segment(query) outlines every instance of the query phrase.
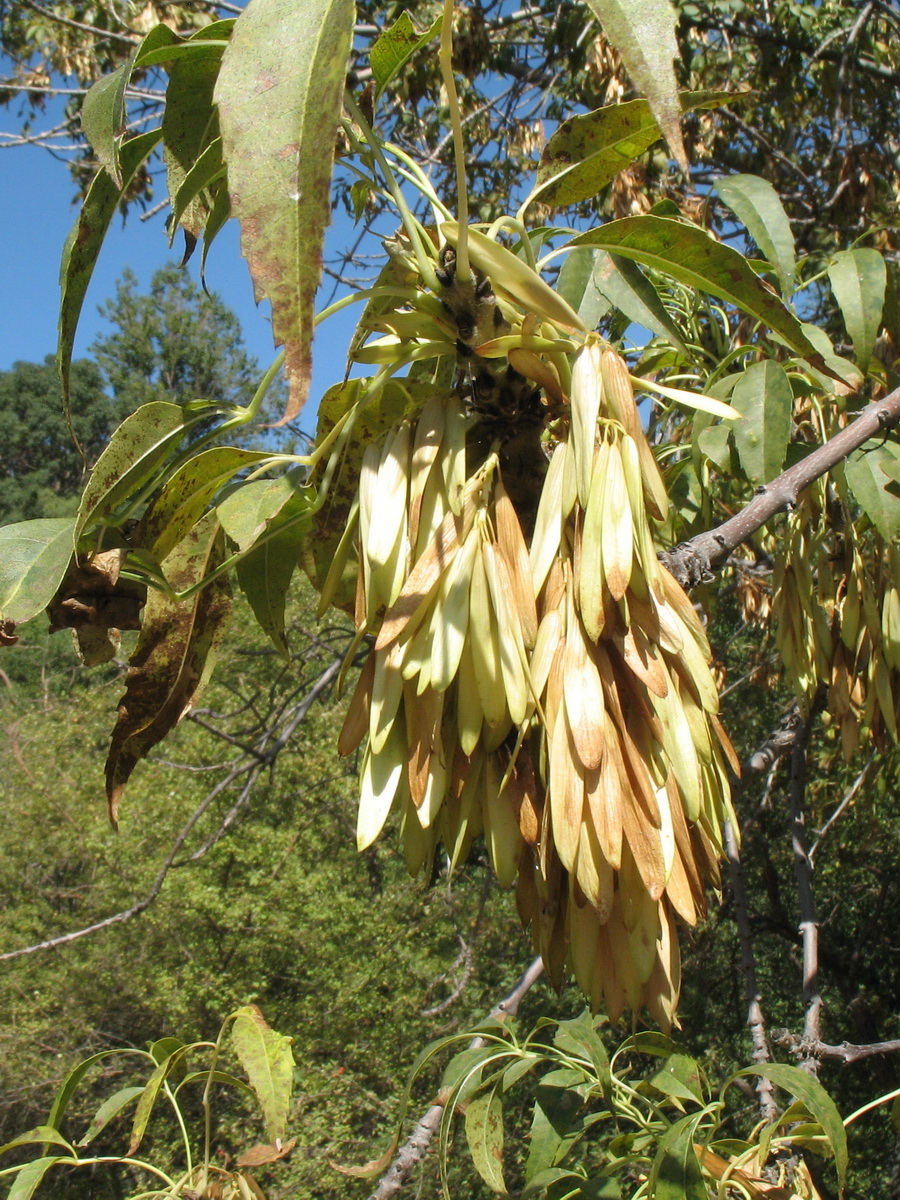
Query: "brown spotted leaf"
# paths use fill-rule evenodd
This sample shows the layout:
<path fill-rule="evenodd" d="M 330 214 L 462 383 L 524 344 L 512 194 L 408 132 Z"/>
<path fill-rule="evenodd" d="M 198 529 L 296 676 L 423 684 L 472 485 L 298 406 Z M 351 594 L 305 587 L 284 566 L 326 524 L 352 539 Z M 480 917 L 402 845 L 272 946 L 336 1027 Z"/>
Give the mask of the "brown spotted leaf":
<path fill-rule="evenodd" d="M 252 0 L 234 25 L 215 88 L 231 198 L 231 212 L 241 221 L 242 249 L 251 269 L 257 298 L 270 300 L 276 344 L 285 346 L 285 362 L 291 391 L 281 424 L 294 418 L 301 409 L 309 388 L 315 295 L 320 276 L 322 240 L 331 215 L 330 190 L 336 133 L 341 114 L 343 92 L 355 14 L 353 0 Z"/>
<path fill-rule="evenodd" d="M 183 602 L 174 601 L 155 589 L 149 593 L 142 630 L 126 676 L 126 690 L 121 700 L 106 767 L 110 819 L 115 826 L 120 799 L 135 765 L 172 730 L 195 702 L 209 678 L 231 609 L 231 590 L 224 574 Z M 224 559 L 224 537 L 214 513 L 202 518 L 162 563 L 164 573 L 175 591 L 182 592 L 208 576 Z"/>

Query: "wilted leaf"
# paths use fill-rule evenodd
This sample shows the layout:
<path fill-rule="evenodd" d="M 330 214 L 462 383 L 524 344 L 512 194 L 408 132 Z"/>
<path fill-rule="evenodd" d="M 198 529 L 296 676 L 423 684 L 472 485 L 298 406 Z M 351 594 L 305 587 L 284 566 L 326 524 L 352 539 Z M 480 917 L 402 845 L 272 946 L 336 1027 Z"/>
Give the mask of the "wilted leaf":
<path fill-rule="evenodd" d="M 474 1164 L 479 1174 L 491 1190 L 499 1194 L 507 1194 L 503 1176 L 503 1155 L 504 1137 L 502 1101 L 496 1086 L 470 1099 L 465 1114 L 465 1133 Z"/>
<path fill-rule="evenodd" d="M 745 227 L 762 254 L 775 269 L 780 279 L 784 295 L 790 296 L 794 290 L 795 262 L 794 240 L 789 221 L 777 192 L 769 181 L 756 175 L 738 174 L 717 181 L 715 188 L 721 198 L 732 210 Z"/>
<path fill-rule="evenodd" d="M 277 1145 L 273 1144 L 257 1144 L 239 1156 L 236 1163 L 239 1168 L 258 1166 L 277 1161 L 289 1155 L 297 1144 L 297 1138 L 293 1138 L 288 1141 Z"/>
<path fill-rule="evenodd" d="M 0 620 L 22 623 L 32 618 L 49 604 L 63 579 L 72 556 L 74 521 L 71 517 L 28 521 L 0 527 Z"/>
<path fill-rule="evenodd" d="M 249 1005 L 237 1011 L 232 1027 L 232 1041 L 235 1051 L 260 1103 L 269 1136 L 274 1141 L 284 1136 L 292 1086 L 294 1062 L 291 1050 L 292 1039 L 277 1033 L 269 1027 L 257 1006 Z"/>
<path fill-rule="evenodd" d="M 178 602 L 153 589 L 148 596 L 142 630 L 126 676 L 126 690 L 121 700 L 106 767 L 107 789 L 111 822 L 116 825 L 119 801 L 135 765 L 177 724 L 195 702 L 211 674 L 217 649 L 223 635 L 231 609 L 230 587 L 225 576 L 221 576 L 184 601 Z M 224 558 L 224 538 L 214 513 L 206 515 L 162 563 L 166 577 L 175 591 L 183 591 L 207 577 Z"/>
<path fill-rule="evenodd" d="M 252 0 L 236 22 L 215 89 L 228 172 L 232 211 L 241 223 L 242 249 L 250 267 L 257 298 L 271 301 L 275 343 L 285 346 L 285 368 L 291 392 L 281 423 L 294 419 L 304 404 L 310 381 L 314 299 L 320 276 L 321 246 L 331 210 L 330 193 L 334 144 L 340 115 L 354 20 L 354 0 Z"/>
<path fill-rule="evenodd" d="M 646 96 L 657 123 L 672 153 L 685 175 L 690 171 L 680 128 L 681 109 L 673 62 L 679 55 L 676 37 L 677 12 L 668 0 L 587 0 L 599 21 L 605 37 L 619 53 L 635 86 Z"/>
<path fill-rule="evenodd" d="M 698 226 L 668 218 L 645 214 L 640 216 L 623 218 L 577 236 L 569 245 L 592 245 L 634 260 L 671 276 L 687 286 L 714 295 L 755 317 L 781 336 L 790 348 L 828 374 L 832 374 L 804 332 L 799 321 L 780 299 L 754 272 L 745 257 L 731 247 L 715 241 Z"/>
<path fill-rule="evenodd" d="M 731 394 L 731 402 L 744 418 L 733 425 L 734 442 L 743 469 L 749 480 L 755 484 L 768 483 L 781 472 L 791 435 L 793 404 L 793 392 L 790 381 L 783 368 L 777 362 L 765 361 L 751 364 L 739 378 Z"/>
<path fill-rule="evenodd" d="M 125 499 L 147 482 L 166 459 L 182 436 L 186 427 L 184 410 L 178 405 L 163 401 L 151 401 L 137 409 L 115 431 L 93 469 L 81 498 L 74 533 L 76 542 L 85 530 L 108 515 Z"/>
<path fill-rule="evenodd" d="M 440 31 L 442 18 L 438 17 L 426 32 L 418 33 L 408 13 L 403 11 L 393 25 L 382 33 L 371 47 L 369 59 L 376 86 L 376 93 L 380 94 L 388 83 L 394 78 L 417 50 L 426 44 Z"/>
<path fill-rule="evenodd" d="M 542 153 L 530 199 L 557 206 L 576 204 L 595 195 L 621 171 L 647 150 L 662 134 L 647 99 L 639 99 L 620 104 L 610 105 L 586 114 L 571 117 L 562 123 L 550 139 Z M 682 92 L 678 98 L 681 112 L 686 113 L 702 107 L 714 107 L 735 98 L 724 92 Z"/>
<path fill-rule="evenodd" d="M 828 274 L 835 297 L 841 309 L 847 331 L 853 343 L 856 362 L 862 372 L 866 373 L 882 321 L 887 275 L 886 265 L 881 254 L 870 248 L 856 248 L 836 253 L 829 266 Z"/>
<path fill-rule="evenodd" d="M 105 171 L 98 172 L 86 194 L 79 216 L 64 245 L 60 272 L 61 302 L 59 320 L 58 359 L 64 400 L 68 406 L 70 364 L 76 329 L 87 288 L 109 224 L 134 176 L 155 148 L 163 134 L 156 128 L 122 143 L 119 155 L 121 186 L 117 185 Z"/>

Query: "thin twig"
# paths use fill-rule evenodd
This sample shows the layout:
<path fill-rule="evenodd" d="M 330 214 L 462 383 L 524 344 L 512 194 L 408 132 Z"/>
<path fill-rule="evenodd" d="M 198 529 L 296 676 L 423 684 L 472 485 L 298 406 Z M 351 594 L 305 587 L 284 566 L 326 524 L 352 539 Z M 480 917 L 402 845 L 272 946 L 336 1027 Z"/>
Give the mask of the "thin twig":
<path fill-rule="evenodd" d="M 383 1176 L 368 1200 L 387 1200 L 397 1194 L 417 1164 L 423 1160 L 428 1151 L 432 1138 L 439 1128 L 445 1109 L 445 1103 L 436 1102 L 428 1110 L 415 1127 L 407 1142 L 398 1151 L 391 1166 Z M 540 977 L 544 970 L 542 958 L 536 957 L 513 988 L 491 1012 L 492 1017 L 501 1018 L 515 1014 L 523 997 Z M 478 1049 L 486 1044 L 484 1038 L 476 1037 L 469 1043 L 469 1049 Z"/>
<path fill-rule="evenodd" d="M 873 749 L 868 760 L 854 782 L 833 813 L 819 832 L 815 842 L 809 851 L 808 856 L 811 865 L 813 865 L 819 846 L 833 826 L 856 796 L 865 780 L 868 773 L 876 759 L 876 750 Z"/>
<path fill-rule="evenodd" d="M 812 866 L 806 848 L 805 797 L 807 769 L 807 749 L 811 718 L 802 719 L 801 731 L 794 744 L 791 761 L 790 798 L 791 832 L 795 876 L 797 883 L 800 908 L 800 921 L 799 930 L 802 940 L 803 969 L 802 996 L 804 1008 L 804 1023 L 803 1042 L 808 1046 L 819 1042 L 822 1000 L 819 989 L 818 927 L 812 883 Z M 813 1054 L 808 1054 L 799 1064 L 811 1074 L 817 1074 L 817 1063 Z"/>

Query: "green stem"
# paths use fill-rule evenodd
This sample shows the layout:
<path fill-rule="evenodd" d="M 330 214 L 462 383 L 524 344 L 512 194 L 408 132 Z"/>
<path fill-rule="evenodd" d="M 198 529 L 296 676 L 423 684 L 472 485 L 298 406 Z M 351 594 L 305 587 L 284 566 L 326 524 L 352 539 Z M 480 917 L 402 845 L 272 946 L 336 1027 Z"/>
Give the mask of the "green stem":
<path fill-rule="evenodd" d="M 496 240 L 496 236 L 500 229 L 506 227 L 511 229 L 519 236 L 529 266 L 537 273 L 538 269 L 532 243 L 523 222 L 516 217 L 505 214 L 497 218 L 488 229 L 487 234 L 492 240 Z"/>
<path fill-rule="evenodd" d="M 454 5 L 453 0 L 444 0 L 439 59 L 442 78 L 447 95 L 454 150 L 457 196 L 458 237 L 456 249 L 456 279 L 466 284 L 471 278 L 467 243 L 468 221 L 468 203 L 462 122 L 452 65 L 452 21 Z"/>

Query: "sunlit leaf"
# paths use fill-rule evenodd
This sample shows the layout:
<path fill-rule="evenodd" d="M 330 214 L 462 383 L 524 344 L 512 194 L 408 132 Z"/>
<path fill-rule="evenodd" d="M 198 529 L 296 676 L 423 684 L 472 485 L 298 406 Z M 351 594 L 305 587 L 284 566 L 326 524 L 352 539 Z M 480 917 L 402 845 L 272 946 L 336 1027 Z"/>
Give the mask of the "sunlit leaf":
<path fill-rule="evenodd" d="M 646 98 L 672 154 L 686 176 L 690 170 L 680 128 L 681 108 L 673 61 L 679 56 L 676 37 L 677 13 L 669 0 L 588 0 L 589 5 L 599 20 L 605 37 L 619 53 L 634 84 Z"/>
<path fill-rule="evenodd" d="M 275 344 L 286 346 L 285 369 L 291 391 L 282 423 L 293 419 L 303 406 L 309 387 L 315 292 L 319 283 L 322 239 L 331 214 L 330 191 L 334 145 L 340 115 L 354 19 L 354 0 L 252 0 L 236 22 L 215 89 L 228 172 L 232 211 L 241 223 L 242 249 L 251 269 L 257 298 L 271 301 Z"/>
<path fill-rule="evenodd" d="M 469 1100 L 465 1115 L 465 1133 L 474 1164 L 479 1174 L 491 1190 L 499 1194 L 506 1194 L 503 1172 L 503 1156 L 504 1138 L 502 1101 L 499 1087 L 494 1086 Z"/>
<path fill-rule="evenodd" d="M 270 457 L 267 453 L 231 447 L 214 447 L 193 456 L 169 478 L 142 518 L 133 540 L 159 559 L 164 559 L 200 518 L 217 494 L 237 473 Z"/>
<path fill-rule="evenodd" d="M 64 577 L 73 552 L 73 535 L 74 521 L 71 517 L 26 521 L 0 527 L 0 619 L 21 623 L 29 620 L 43 610 L 52 599 Z"/>
<path fill-rule="evenodd" d="M 644 274 L 636 263 L 626 258 L 598 250 L 594 270 L 594 282 L 599 291 L 630 320 L 667 341 L 688 355 L 677 326 L 669 315 L 661 298 L 652 283 Z"/>
<path fill-rule="evenodd" d="M 789 221 L 778 194 L 772 184 L 767 180 L 755 175 L 737 174 L 718 180 L 714 189 L 744 225 L 761 253 L 775 269 L 779 277 L 784 295 L 789 296 L 793 293 L 796 267 L 794 241 Z"/>
<path fill-rule="evenodd" d="M 154 1070 L 141 1091 L 133 1121 L 128 1153 L 132 1155 L 136 1152 L 142 1141 L 161 1089 L 165 1081 L 175 1070 L 191 1047 L 181 1046 L 159 1064 Z"/>
<path fill-rule="evenodd" d="M 292 576 L 299 563 L 302 546 L 310 523 L 309 507 L 296 492 L 282 508 L 277 518 L 272 520 L 259 545 L 255 546 L 238 561 L 236 572 L 238 581 L 262 629 L 268 634 L 279 653 L 288 658 L 288 646 L 285 631 L 285 604 Z"/>
<path fill-rule="evenodd" d="M 292 1087 L 294 1062 L 291 1050 L 292 1039 L 277 1033 L 269 1027 L 259 1009 L 254 1005 L 249 1005 L 237 1011 L 232 1027 L 232 1044 L 260 1104 L 266 1124 L 267 1132 L 271 1140 L 284 1137 Z"/>
<path fill-rule="evenodd" d="M 687 1100 L 703 1104 L 703 1095 L 698 1064 L 693 1058 L 682 1053 L 676 1053 L 669 1056 L 658 1070 L 648 1078 L 648 1083 L 662 1093 L 680 1100 Z"/>
<path fill-rule="evenodd" d="M 738 379 L 731 394 L 731 402 L 743 418 L 735 423 L 733 431 L 734 442 L 743 470 L 753 484 L 768 483 L 782 471 L 791 434 L 793 406 L 793 392 L 789 378 L 778 363 L 769 360 L 751 364 Z"/>
<path fill-rule="evenodd" d="M 194 704 L 208 681 L 231 610 L 231 597 L 226 575 L 222 575 L 184 601 L 177 601 L 152 588 L 149 593 L 141 633 L 126 675 L 126 690 L 119 704 L 118 718 L 112 736 L 106 770 L 110 818 L 115 826 L 122 793 L 136 764 L 163 739 Z M 162 563 L 167 580 L 175 591 L 183 591 L 203 581 L 221 562 L 224 555 L 224 537 L 215 514 L 207 514 Z"/>
<path fill-rule="evenodd" d="M 834 295 L 841 309 L 847 331 L 853 343 L 856 363 L 864 374 L 867 370 L 882 321 L 887 275 L 886 265 L 881 254 L 870 248 L 856 248 L 836 253 L 828 268 L 828 274 Z"/>
<path fill-rule="evenodd" d="M 122 184 L 117 186 L 106 171 L 98 172 L 85 197 L 79 216 L 64 245 L 60 272 L 61 302 L 59 320 L 58 358 L 64 401 L 68 404 L 70 366 L 75 334 L 85 295 L 109 224 L 134 176 L 155 148 L 163 134 L 156 128 L 122 143 L 119 157 L 119 167 Z"/>
<path fill-rule="evenodd" d="M 648 100 L 639 99 L 620 104 L 610 105 L 586 114 L 570 117 L 559 126 L 542 152 L 534 187 L 529 199 L 558 206 L 576 204 L 595 195 L 662 136 Z M 714 107 L 735 98 L 724 92 L 682 92 L 678 98 L 681 113 L 686 113 L 699 108 Z"/>
<path fill-rule="evenodd" d="M 205 151 L 219 139 L 218 117 L 213 101 L 213 93 L 221 61 L 221 50 L 206 43 L 205 52 L 177 62 L 171 66 L 162 126 L 169 196 L 181 198 L 177 213 L 173 210 L 169 228 L 170 242 L 179 224 L 192 239 L 196 239 L 208 216 L 208 206 L 199 189 L 188 200 L 182 191 L 185 181 Z"/>
<path fill-rule="evenodd" d="M 583 248 L 574 250 L 567 255 L 559 272 L 556 284 L 556 289 L 576 312 L 579 318 L 588 329 L 595 329 L 601 318 L 611 309 L 611 303 L 598 289 L 593 276 L 595 261 L 603 252 Z"/>
<path fill-rule="evenodd" d="M 667 274 L 689 287 L 711 294 L 755 317 L 780 335 L 795 352 L 829 374 L 828 368 L 803 331 L 800 322 L 781 300 L 755 273 L 744 256 L 732 248 L 711 238 L 700 227 L 681 221 L 646 214 L 640 216 L 623 218 L 578 236 L 569 244 L 595 246 L 626 257 Z"/>
<path fill-rule="evenodd" d="M 178 405 L 163 401 L 151 401 L 138 409 L 117 428 L 93 469 L 81 498 L 74 533 L 76 541 L 82 532 L 114 511 L 119 504 L 146 483 L 169 456 L 186 429 L 184 410 Z"/>
<path fill-rule="evenodd" d="M 37 1144 L 42 1145 L 57 1145 L 66 1148 L 71 1155 L 75 1155 L 74 1147 L 68 1142 L 56 1128 L 49 1124 L 36 1127 L 14 1138 L 0 1147 L 0 1154 L 4 1154 L 10 1150 L 21 1146 Z"/>
<path fill-rule="evenodd" d="M 96 1111 L 87 1129 L 77 1143 L 79 1148 L 87 1147 L 126 1106 L 143 1093 L 144 1088 L 139 1086 L 131 1086 L 119 1090 L 105 1100 Z"/>
<path fill-rule="evenodd" d="M 23 1166 L 18 1172 L 5 1200 L 30 1200 L 39 1186 L 50 1167 L 59 1162 L 68 1162 L 72 1160 L 63 1157 L 44 1157 L 32 1161 Z"/>
<path fill-rule="evenodd" d="M 390 28 L 384 31 L 373 44 L 370 51 L 369 59 L 376 86 L 376 93 L 380 94 L 388 83 L 398 74 L 416 51 L 426 44 L 439 33 L 441 25 L 441 17 L 436 18 L 430 28 L 422 34 L 417 31 L 408 13 L 404 11 Z"/>

